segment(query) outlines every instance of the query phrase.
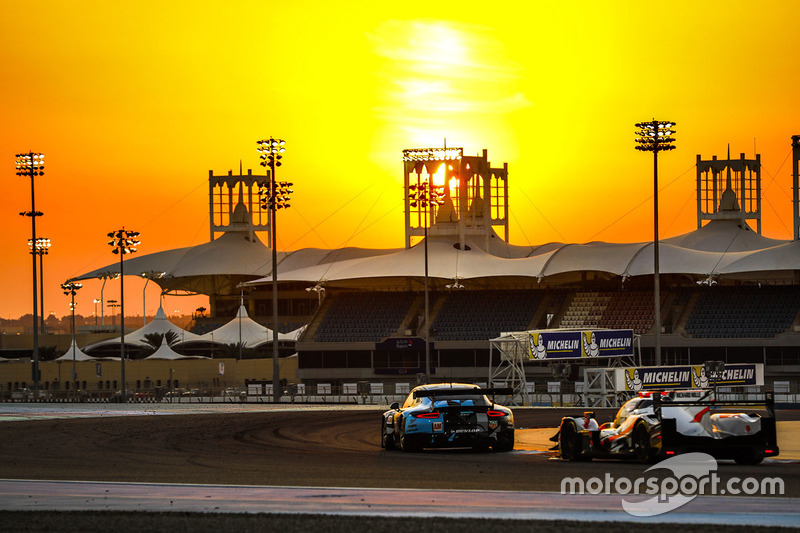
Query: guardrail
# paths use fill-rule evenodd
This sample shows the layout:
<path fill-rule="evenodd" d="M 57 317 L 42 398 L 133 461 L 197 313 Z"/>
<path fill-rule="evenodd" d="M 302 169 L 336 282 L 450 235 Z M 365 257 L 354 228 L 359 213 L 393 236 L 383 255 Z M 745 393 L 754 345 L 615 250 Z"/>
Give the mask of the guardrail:
<path fill-rule="evenodd" d="M 214 390 L 177 394 L 166 393 L 158 395 L 152 392 L 135 391 L 128 394 L 127 403 L 249 403 L 268 404 L 275 403 L 272 394 L 247 394 L 243 391 L 238 390 L 231 392 Z M 394 402 L 402 403 L 408 394 L 349 394 L 337 393 L 317 394 L 295 393 L 286 390 L 281 397 L 280 403 L 309 404 L 340 404 L 389 405 Z M 110 392 L 104 393 L 77 391 L 59 391 L 55 392 L 42 392 L 39 398 L 35 399 L 32 393 L 23 395 L 0 394 L 0 402 L 39 403 L 119 403 L 119 395 Z M 581 394 L 573 393 L 529 393 L 527 406 L 550 407 L 580 407 L 584 405 Z M 718 400 L 723 401 L 763 401 L 764 393 L 744 392 L 742 393 L 718 393 Z M 775 403 L 780 407 L 787 406 L 800 407 L 800 394 L 775 394 Z"/>

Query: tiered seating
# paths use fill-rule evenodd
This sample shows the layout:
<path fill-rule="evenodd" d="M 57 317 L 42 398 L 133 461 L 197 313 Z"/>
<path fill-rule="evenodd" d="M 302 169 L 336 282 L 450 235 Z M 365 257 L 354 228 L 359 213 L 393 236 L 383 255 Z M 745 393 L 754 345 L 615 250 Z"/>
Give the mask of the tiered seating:
<path fill-rule="evenodd" d="M 654 323 L 653 295 L 649 292 L 578 292 L 574 297 L 561 320 L 560 327 L 565 328 L 584 329 L 599 328 L 622 329 L 633 329 L 635 333 L 642 334 L 650 330 Z M 661 300 L 663 304 L 665 294 L 662 291 Z"/>
<path fill-rule="evenodd" d="M 621 292 L 613 293 L 598 325 L 602 328 L 619 329 L 633 329 L 635 334 L 644 334 L 652 329 L 654 322 L 654 315 L 653 292 L 646 291 L 642 292 Z M 660 302 L 663 308 L 666 293 L 662 292 Z"/>
<path fill-rule="evenodd" d="M 321 321 L 314 335 L 314 340 L 318 342 L 378 342 L 395 333 L 400 326 L 414 299 L 413 293 L 385 292 L 362 292 L 358 293 L 343 293 L 335 296 L 327 312 Z"/>
<path fill-rule="evenodd" d="M 465 290 L 450 293 L 439 311 L 432 325 L 433 338 L 443 341 L 468 340 L 485 340 L 497 337 L 502 331 L 522 331 L 527 329 L 539 305 L 540 296 L 537 291 L 512 290 L 482 291 Z"/>
<path fill-rule="evenodd" d="M 790 327 L 800 306 L 800 291 L 792 287 L 712 287 L 703 290 L 686 324 L 685 330 L 695 338 L 770 338 Z"/>
<path fill-rule="evenodd" d="M 569 307 L 565 312 L 564 316 L 561 321 L 561 327 L 566 328 L 597 328 L 601 317 L 610 299 L 610 293 L 586 292 L 578 292 L 574 297 Z"/>

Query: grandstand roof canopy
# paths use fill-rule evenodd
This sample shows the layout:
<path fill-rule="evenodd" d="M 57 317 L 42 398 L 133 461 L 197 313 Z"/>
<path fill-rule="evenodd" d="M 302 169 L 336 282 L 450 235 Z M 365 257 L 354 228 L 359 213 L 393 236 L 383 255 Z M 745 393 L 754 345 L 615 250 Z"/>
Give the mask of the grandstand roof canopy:
<path fill-rule="evenodd" d="M 429 278 L 445 280 L 494 278 L 529 278 L 557 283 L 576 280 L 587 271 L 614 277 L 648 276 L 654 273 L 652 242 L 630 243 L 551 243 L 535 246 L 517 246 L 506 243 L 494 233 L 466 234 L 464 250 L 458 243 L 458 237 L 438 234 L 434 225 L 428 238 Z M 150 272 L 163 272 L 164 276 L 154 280 L 165 291 L 184 291 L 203 294 L 232 294 L 240 284 L 255 285 L 271 282 L 271 249 L 262 243 L 246 223 L 247 213 L 243 205 L 237 205 L 237 221 L 231 229 L 215 240 L 201 245 L 133 257 L 125 261 L 125 272 L 135 276 Z M 797 243 L 771 239 L 759 235 L 739 220 L 712 220 L 700 229 L 661 241 L 659 271 L 665 274 L 682 274 L 703 279 L 714 277 L 741 278 L 785 277 L 797 269 L 800 250 Z M 408 249 L 379 249 L 345 248 L 330 250 L 310 248 L 279 254 L 279 280 L 345 285 L 362 283 L 366 280 L 395 284 L 400 280 L 425 277 L 424 247 L 421 242 Z M 76 279 L 96 278 L 119 273 L 119 264 L 115 263 L 82 275 Z"/>
<path fill-rule="evenodd" d="M 429 236 L 428 241 L 429 277 L 447 280 L 516 277 L 534 278 L 538 280 L 569 281 L 588 271 L 623 277 L 652 275 L 654 271 L 653 242 L 635 243 L 617 243 L 595 242 L 583 244 L 554 244 L 530 248 L 529 256 L 514 258 L 499 257 L 483 250 L 481 237 L 468 238 L 466 249 L 461 249 L 453 237 Z M 765 238 L 731 220 L 713 220 L 699 230 L 663 241 L 659 248 L 659 272 L 666 274 L 682 274 L 703 278 L 725 276 L 731 277 L 759 273 L 792 270 L 800 264 L 800 244 Z M 324 282 L 344 284 L 348 281 L 370 279 L 419 278 L 425 276 L 424 247 L 421 242 L 412 247 L 377 256 L 369 256 L 291 269 L 282 269 L 278 276 L 284 281 Z M 270 276 L 246 284 L 258 284 L 272 281 Z"/>

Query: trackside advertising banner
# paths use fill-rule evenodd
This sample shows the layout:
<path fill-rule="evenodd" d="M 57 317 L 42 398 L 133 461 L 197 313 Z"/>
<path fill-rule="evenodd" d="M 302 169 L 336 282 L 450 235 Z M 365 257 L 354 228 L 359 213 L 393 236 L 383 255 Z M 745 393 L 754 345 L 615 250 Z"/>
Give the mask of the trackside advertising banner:
<path fill-rule="evenodd" d="M 702 365 L 653 367 L 624 368 L 615 370 L 615 386 L 617 391 L 631 391 L 677 389 L 708 388 L 714 384 L 708 377 Z M 763 363 L 753 363 L 749 364 L 726 364 L 721 380 L 716 380 L 716 385 L 729 387 L 736 386 L 759 386 L 764 384 Z"/>
<path fill-rule="evenodd" d="M 633 355 L 633 330 L 555 331 L 545 331 L 529 331 L 528 355 L 530 360 L 544 360 L 617 357 Z"/>

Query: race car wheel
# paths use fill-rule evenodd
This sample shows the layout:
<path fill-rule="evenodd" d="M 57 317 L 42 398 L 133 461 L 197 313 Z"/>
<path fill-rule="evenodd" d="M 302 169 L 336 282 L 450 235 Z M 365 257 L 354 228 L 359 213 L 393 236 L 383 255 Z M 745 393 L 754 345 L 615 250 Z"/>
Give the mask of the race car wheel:
<path fill-rule="evenodd" d="M 395 444 L 394 436 L 387 433 L 386 428 L 386 423 L 382 418 L 381 443 L 381 447 L 387 450 L 393 450 L 396 448 Z"/>
<path fill-rule="evenodd" d="M 498 434 L 496 442 L 493 447 L 493 451 L 498 452 L 508 452 L 513 450 L 514 446 L 514 435 L 513 431 L 510 432 Z"/>
<path fill-rule="evenodd" d="M 399 445 L 401 450 L 404 452 L 414 453 L 422 450 L 422 448 L 419 444 L 418 440 L 411 436 L 407 435 L 404 427 L 403 430 L 400 434 Z"/>
<path fill-rule="evenodd" d="M 572 420 L 566 420 L 561 424 L 560 435 L 560 449 L 561 457 L 568 461 L 584 461 L 589 460 L 592 458 L 584 453 L 581 436 L 574 421 Z"/>
<path fill-rule="evenodd" d="M 649 464 L 655 462 L 657 454 L 655 449 L 651 445 L 651 440 L 649 431 L 644 423 L 640 423 L 634 428 L 633 437 L 633 446 L 637 459 L 642 463 Z"/>
<path fill-rule="evenodd" d="M 762 463 L 764 457 L 763 454 L 754 450 L 749 453 L 742 453 L 736 456 L 734 459 L 737 464 L 746 465 L 754 465 Z"/>

